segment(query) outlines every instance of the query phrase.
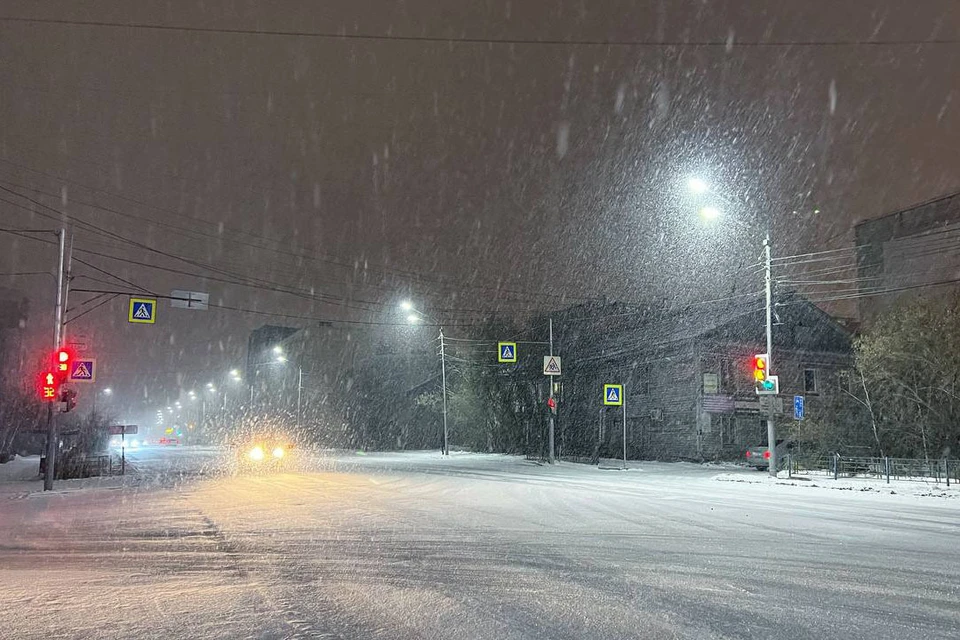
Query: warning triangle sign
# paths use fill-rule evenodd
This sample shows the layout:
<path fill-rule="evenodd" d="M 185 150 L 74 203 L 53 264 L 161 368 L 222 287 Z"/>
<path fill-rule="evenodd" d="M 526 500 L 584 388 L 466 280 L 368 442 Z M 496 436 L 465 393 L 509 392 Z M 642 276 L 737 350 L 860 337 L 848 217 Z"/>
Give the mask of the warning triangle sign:
<path fill-rule="evenodd" d="M 616 387 L 612 387 L 608 389 L 607 402 L 619 402 L 619 392 Z"/>
<path fill-rule="evenodd" d="M 133 318 L 139 319 L 148 320 L 152 317 L 151 316 L 150 310 L 147 304 L 141 303 L 136 306 Z"/>
<path fill-rule="evenodd" d="M 551 373 L 560 373 L 560 368 L 557 363 L 555 358 L 550 358 L 545 369 L 546 372 Z"/>
<path fill-rule="evenodd" d="M 87 379 L 92 377 L 91 373 L 85 362 L 81 361 L 75 368 L 71 377 L 75 379 Z"/>

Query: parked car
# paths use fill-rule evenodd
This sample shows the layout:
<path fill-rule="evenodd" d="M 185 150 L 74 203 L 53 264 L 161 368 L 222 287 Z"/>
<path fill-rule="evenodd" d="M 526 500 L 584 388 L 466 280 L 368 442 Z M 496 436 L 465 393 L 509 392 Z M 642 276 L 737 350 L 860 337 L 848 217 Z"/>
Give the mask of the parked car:
<path fill-rule="evenodd" d="M 770 452 L 766 444 L 752 447 L 745 452 L 745 456 L 748 465 L 752 466 L 758 470 L 765 470 L 769 469 Z M 787 455 L 793 452 L 795 448 L 795 441 L 788 439 L 779 439 L 776 444 L 777 460 L 778 458 L 777 468 L 782 467 Z"/>

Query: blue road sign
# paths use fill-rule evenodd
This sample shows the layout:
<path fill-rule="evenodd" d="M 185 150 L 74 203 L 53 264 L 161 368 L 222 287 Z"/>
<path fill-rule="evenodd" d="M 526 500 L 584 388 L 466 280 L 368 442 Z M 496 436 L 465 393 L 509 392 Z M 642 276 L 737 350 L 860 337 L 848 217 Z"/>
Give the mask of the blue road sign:
<path fill-rule="evenodd" d="M 623 406 L 623 385 L 617 384 L 604 384 L 603 404 L 609 406 Z"/>
<path fill-rule="evenodd" d="M 69 381 L 74 382 L 91 382 L 95 381 L 96 375 L 96 359 L 76 359 L 72 362 L 69 374 Z"/>
<path fill-rule="evenodd" d="M 805 401 L 804 396 L 798 395 L 794 397 L 794 416 L 796 420 L 804 420 L 804 408 Z"/>
<path fill-rule="evenodd" d="M 517 346 L 515 342 L 498 342 L 498 362 L 505 363 L 517 363 Z"/>
<path fill-rule="evenodd" d="M 129 304 L 128 321 L 131 323 L 150 324 L 154 324 L 156 320 L 156 299 L 140 298 L 131 298 Z"/>

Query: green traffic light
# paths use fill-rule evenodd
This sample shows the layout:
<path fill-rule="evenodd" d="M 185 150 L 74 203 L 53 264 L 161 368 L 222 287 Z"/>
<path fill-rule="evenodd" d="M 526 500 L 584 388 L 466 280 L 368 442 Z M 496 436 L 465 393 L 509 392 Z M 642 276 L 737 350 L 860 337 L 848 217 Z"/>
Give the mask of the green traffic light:
<path fill-rule="evenodd" d="M 765 390 L 772 390 L 774 387 L 773 381 L 768 379 L 769 380 L 764 380 L 763 385 L 762 385 Z"/>

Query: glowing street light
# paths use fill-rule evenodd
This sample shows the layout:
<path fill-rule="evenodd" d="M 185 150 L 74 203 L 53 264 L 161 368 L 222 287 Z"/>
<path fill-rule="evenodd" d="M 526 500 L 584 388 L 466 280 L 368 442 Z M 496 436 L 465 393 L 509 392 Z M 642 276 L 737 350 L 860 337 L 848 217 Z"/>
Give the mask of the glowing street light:
<path fill-rule="evenodd" d="M 704 221 L 711 222 L 715 220 L 721 216 L 721 212 L 719 208 L 712 206 L 705 206 L 700 209 L 699 214 Z"/>
<path fill-rule="evenodd" d="M 702 179 L 697 177 L 693 177 L 688 180 L 688 187 L 693 193 L 698 194 L 703 194 L 709 191 L 710 188 L 708 183 Z"/>
<path fill-rule="evenodd" d="M 441 382 L 443 417 L 443 455 L 449 456 L 448 431 L 447 406 L 447 390 L 445 368 L 445 345 L 442 325 L 439 330 L 441 369 Z M 417 324 L 423 319 L 431 321 L 424 313 L 415 308 L 409 300 L 403 300 L 400 304 L 401 310 L 408 313 L 407 320 L 410 324 Z"/>

